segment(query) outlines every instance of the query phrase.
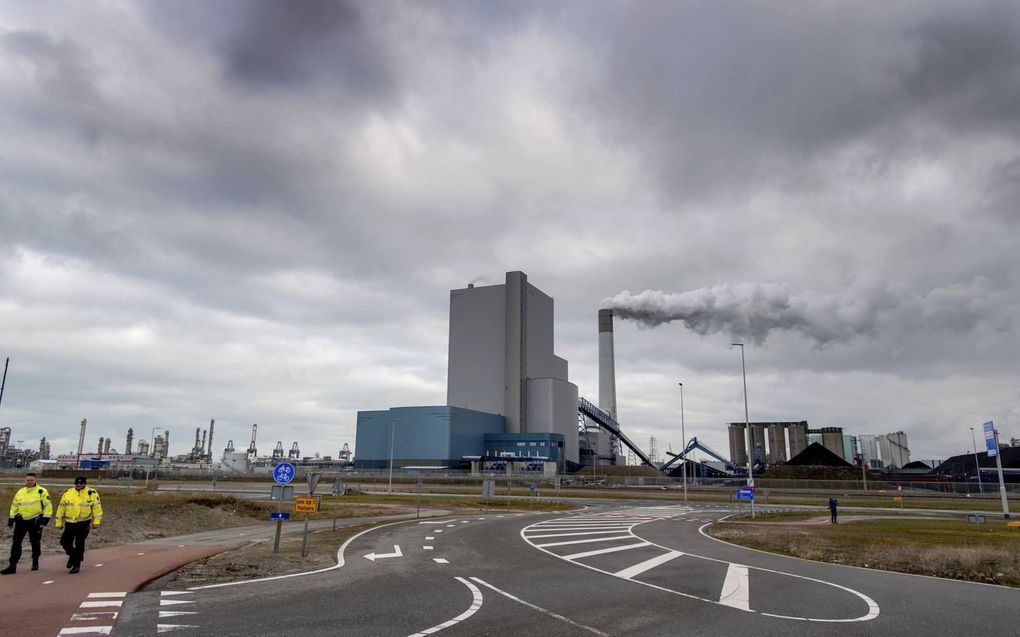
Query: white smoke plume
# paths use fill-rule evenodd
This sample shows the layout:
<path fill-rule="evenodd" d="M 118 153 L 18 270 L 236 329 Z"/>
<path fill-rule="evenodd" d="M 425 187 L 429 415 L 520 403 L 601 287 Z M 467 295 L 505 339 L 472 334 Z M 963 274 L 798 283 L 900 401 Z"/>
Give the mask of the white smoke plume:
<path fill-rule="evenodd" d="M 725 284 L 679 293 L 646 290 L 635 294 L 627 291 L 604 300 L 602 306 L 613 310 L 616 316 L 637 321 L 647 328 L 679 320 L 690 330 L 701 335 L 723 332 L 737 338 L 750 339 L 757 344 L 763 344 L 774 329 L 800 333 L 820 346 L 835 342 L 846 342 L 862 335 L 875 335 L 885 327 L 894 326 L 898 329 L 920 329 L 931 328 L 955 332 L 968 331 L 985 322 L 995 331 L 1012 331 L 1012 320 L 994 319 L 987 281 L 978 281 L 971 285 L 935 289 L 923 297 L 915 294 L 898 295 L 885 288 L 864 290 L 854 289 L 838 294 L 820 294 L 809 290 L 793 295 L 783 285 L 755 283 Z"/>

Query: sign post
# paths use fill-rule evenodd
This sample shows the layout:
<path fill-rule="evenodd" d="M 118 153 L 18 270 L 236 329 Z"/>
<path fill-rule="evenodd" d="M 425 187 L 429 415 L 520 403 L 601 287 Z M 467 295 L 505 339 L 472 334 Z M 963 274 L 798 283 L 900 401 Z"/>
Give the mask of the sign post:
<path fill-rule="evenodd" d="M 983 428 L 988 456 L 994 456 L 996 460 L 996 466 L 998 475 L 1000 495 L 1004 518 L 1010 518 L 1010 514 L 1006 489 L 1005 487 L 1001 459 L 999 452 L 998 433 L 995 429 L 992 421 L 988 421 L 983 424 Z"/>
<path fill-rule="evenodd" d="M 745 500 L 750 501 L 752 517 L 755 517 L 754 501 L 755 491 L 755 486 L 746 486 L 744 487 L 738 487 L 736 494 L 737 500 Z"/>
<path fill-rule="evenodd" d="M 278 488 L 279 498 L 277 508 L 278 517 L 274 517 L 276 524 L 273 553 L 278 553 L 282 529 L 282 523 L 285 519 L 289 519 L 289 514 L 284 517 L 281 510 L 281 503 L 287 494 L 287 485 L 294 479 L 295 473 L 295 467 L 290 463 L 283 462 L 276 465 L 273 470 L 273 477 L 278 486 L 273 488 L 273 495 L 275 496 Z"/>
<path fill-rule="evenodd" d="M 306 557 L 307 553 L 308 525 L 308 513 L 316 513 L 319 509 L 319 496 L 299 496 L 294 499 L 295 504 L 294 509 L 295 513 L 305 513 L 303 539 L 302 543 L 301 558 Z"/>

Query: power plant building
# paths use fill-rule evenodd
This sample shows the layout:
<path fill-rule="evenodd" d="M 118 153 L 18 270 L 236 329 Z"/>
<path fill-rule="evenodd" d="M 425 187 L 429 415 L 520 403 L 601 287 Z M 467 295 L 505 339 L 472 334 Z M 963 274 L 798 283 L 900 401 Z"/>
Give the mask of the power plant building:
<path fill-rule="evenodd" d="M 578 463 L 578 389 L 568 378 L 568 362 L 554 354 L 553 299 L 529 283 L 524 272 L 507 272 L 504 284 L 457 289 L 450 292 L 450 309 L 447 405 L 397 408 L 358 412 L 355 466 L 361 468 L 388 468 L 391 455 L 395 467 L 419 466 L 456 467 L 472 459 L 497 457 L 544 458 L 561 466 Z"/>

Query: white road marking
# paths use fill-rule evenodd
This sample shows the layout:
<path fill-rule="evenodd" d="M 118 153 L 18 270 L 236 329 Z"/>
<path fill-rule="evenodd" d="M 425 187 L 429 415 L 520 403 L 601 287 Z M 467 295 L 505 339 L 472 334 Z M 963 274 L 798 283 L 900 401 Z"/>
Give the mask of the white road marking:
<path fill-rule="evenodd" d="M 399 545 L 393 545 L 394 551 L 391 553 L 375 553 L 375 552 L 364 555 L 365 558 L 373 562 L 378 559 L 394 558 L 403 556 L 401 549 Z"/>
<path fill-rule="evenodd" d="M 609 530 L 562 533 L 557 533 L 538 535 L 528 534 L 526 539 L 536 539 L 560 537 L 580 536 L 597 535 L 603 535 L 611 533 L 618 533 L 619 529 L 613 529 Z"/>
<path fill-rule="evenodd" d="M 454 578 L 468 587 L 472 594 L 472 602 L 467 610 L 452 619 L 412 635 L 410 637 L 423 637 L 441 631 L 469 618 L 481 608 L 483 601 L 483 597 L 480 589 L 466 579 L 461 577 Z"/>
<path fill-rule="evenodd" d="M 168 617 L 172 617 L 186 615 L 194 615 L 199 613 L 196 611 L 168 611 L 160 610 L 158 616 L 160 619 Z"/>
<path fill-rule="evenodd" d="M 627 534 L 629 535 L 622 535 L 606 537 L 590 538 L 558 542 L 552 542 L 534 545 L 539 548 L 544 548 L 556 546 L 570 545 L 586 543 L 633 539 L 633 535 Z"/>
<path fill-rule="evenodd" d="M 420 525 L 426 524 L 429 525 L 438 525 L 443 524 L 446 522 L 444 521 L 421 521 L 417 523 Z"/>
<path fill-rule="evenodd" d="M 180 629 L 193 628 L 197 628 L 200 626 L 194 625 L 185 625 L 163 624 L 157 624 L 157 633 L 164 633 L 169 632 Z"/>
<path fill-rule="evenodd" d="M 120 607 L 123 603 L 122 601 L 106 600 L 101 601 L 85 601 L 80 604 L 79 608 L 92 608 L 115 607 Z"/>
<path fill-rule="evenodd" d="M 603 637 L 609 637 L 608 634 L 591 627 L 581 624 L 561 615 L 525 601 L 511 594 L 501 590 L 486 582 L 476 577 L 471 577 L 472 580 L 497 592 L 516 602 L 555 618 Z"/>
<path fill-rule="evenodd" d="M 193 591 L 161 591 L 161 597 L 171 596 L 188 595 L 193 594 Z"/>
<path fill-rule="evenodd" d="M 589 551 L 563 556 L 563 559 L 572 561 L 586 557 L 633 549 L 652 545 L 648 542 L 643 541 L 633 544 Z"/>
<path fill-rule="evenodd" d="M 447 528 L 451 528 L 455 527 L 455 524 L 447 524 L 446 526 Z"/>
<path fill-rule="evenodd" d="M 45 585 L 51 584 L 55 581 L 53 580 L 49 580 L 42 583 Z"/>
<path fill-rule="evenodd" d="M 125 592 L 94 592 L 88 594 L 88 598 L 124 598 L 127 593 Z"/>
<path fill-rule="evenodd" d="M 450 562 L 449 561 L 443 558 L 433 558 L 436 563 L 443 564 L 447 564 Z"/>
<path fill-rule="evenodd" d="M 730 563 L 728 567 L 724 582 L 718 603 L 745 611 L 750 611 L 749 600 L 749 578 L 747 566 Z"/>
<path fill-rule="evenodd" d="M 425 539 L 426 541 L 430 541 L 435 539 L 434 536 L 426 536 Z"/>
<path fill-rule="evenodd" d="M 107 618 L 111 621 L 115 621 L 119 614 L 117 611 L 95 611 L 97 612 L 77 613 L 72 614 L 71 621 L 96 621 L 103 618 Z"/>
<path fill-rule="evenodd" d="M 179 600 L 165 599 L 161 599 L 159 606 L 167 606 L 189 604 L 193 604 L 196 602 L 189 600 Z"/>
<path fill-rule="evenodd" d="M 722 596 L 733 603 L 725 604 L 718 600 L 705 598 L 636 579 L 633 573 L 640 565 L 636 565 L 616 573 L 588 564 L 574 560 L 592 555 L 643 546 L 651 546 L 664 551 L 663 557 L 675 551 L 671 548 L 643 540 L 633 532 L 632 528 L 649 521 L 671 519 L 669 515 L 661 514 L 633 523 L 628 531 L 633 539 L 642 540 L 642 544 L 620 547 L 606 551 L 595 551 L 570 555 L 559 555 L 548 550 L 541 548 L 533 542 L 534 533 L 541 533 L 548 530 L 544 525 L 557 524 L 557 520 L 536 523 L 521 530 L 520 535 L 526 542 L 551 556 L 570 561 L 578 566 L 601 573 L 618 576 L 629 581 L 675 595 L 709 603 L 723 605 L 748 612 L 776 618 L 823 623 L 850 623 L 868 621 L 879 616 L 879 606 L 867 596 L 853 589 L 827 581 L 775 570 L 757 567 L 741 567 L 748 570 L 756 570 L 830 586 L 847 592 L 859 598 L 868 605 L 868 613 L 857 617 L 838 619 L 799 617 L 761 612 L 749 608 L 749 600 L 744 609 L 740 607 L 740 581 L 735 572 L 730 586 L 733 590 Z M 688 557 L 724 564 L 729 568 L 732 563 L 726 560 L 685 553 Z M 711 522 L 699 527 L 698 532 L 708 538 L 721 543 L 733 545 L 707 535 L 705 530 Z M 623 517 L 624 514 L 604 515 L 606 519 Z"/>
<path fill-rule="evenodd" d="M 105 564 L 99 563 L 101 564 L 96 564 L 95 567 L 101 567 Z"/>
<path fill-rule="evenodd" d="M 58 633 L 59 636 L 70 635 L 109 635 L 113 627 L 112 625 L 110 626 L 69 627 L 63 628 Z"/>
<path fill-rule="evenodd" d="M 433 550 L 434 548 L 433 546 L 425 545 L 422 546 L 423 550 Z"/>
<path fill-rule="evenodd" d="M 671 551 L 670 552 L 650 559 L 622 570 L 615 573 L 616 576 L 625 579 L 631 579 L 649 570 L 683 555 L 683 552 Z"/>
<path fill-rule="evenodd" d="M 441 533 L 445 530 L 441 529 L 437 529 L 433 532 L 437 533 Z"/>

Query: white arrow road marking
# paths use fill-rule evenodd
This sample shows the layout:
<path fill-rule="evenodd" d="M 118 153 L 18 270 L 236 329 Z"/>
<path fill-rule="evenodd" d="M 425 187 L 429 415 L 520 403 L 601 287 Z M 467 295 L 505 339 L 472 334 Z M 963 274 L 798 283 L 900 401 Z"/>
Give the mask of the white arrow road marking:
<path fill-rule="evenodd" d="M 719 603 L 746 611 L 750 609 L 749 602 L 749 590 L 748 567 L 741 565 L 730 563 L 728 567 L 725 579 L 720 596 Z"/>
<path fill-rule="evenodd" d="M 157 624 L 157 633 L 161 633 L 170 632 L 175 630 L 191 628 L 197 628 L 200 626 L 194 625 L 184 625 L 162 624 Z"/>
<path fill-rule="evenodd" d="M 365 558 L 374 561 L 377 559 L 391 558 L 398 557 L 402 557 L 403 555 L 399 545 L 394 545 L 394 553 L 372 553 L 364 555 Z"/>
<path fill-rule="evenodd" d="M 441 631 L 469 618 L 481 608 L 483 601 L 483 597 L 479 588 L 465 578 L 459 577 L 454 578 L 468 587 L 472 594 L 473 599 L 471 604 L 467 610 L 459 615 L 447 621 L 409 636 L 411 637 L 423 637 Z"/>
<path fill-rule="evenodd" d="M 166 611 L 160 610 L 157 618 L 162 618 L 178 616 L 187 615 L 194 615 L 199 613 L 196 611 Z"/>

